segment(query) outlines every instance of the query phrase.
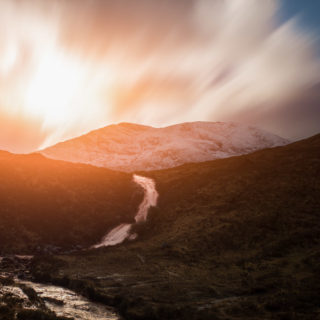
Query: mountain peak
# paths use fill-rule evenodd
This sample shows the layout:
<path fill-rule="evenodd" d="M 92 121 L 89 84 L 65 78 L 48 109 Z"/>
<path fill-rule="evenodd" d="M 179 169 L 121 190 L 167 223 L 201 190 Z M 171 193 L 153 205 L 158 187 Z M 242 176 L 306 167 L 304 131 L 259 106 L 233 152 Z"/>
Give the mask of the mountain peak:
<path fill-rule="evenodd" d="M 247 126 L 231 122 L 198 122 L 189 122 L 158 128 L 126 122 L 108 126 L 91 132 L 83 136 L 60 143 L 41 152 L 47 157 L 74 162 L 80 162 L 127 172 L 161 169 L 177 166 L 189 162 L 200 162 L 233 156 L 252 152 L 261 149 L 283 145 L 289 142 L 280 137 L 252 126 Z"/>

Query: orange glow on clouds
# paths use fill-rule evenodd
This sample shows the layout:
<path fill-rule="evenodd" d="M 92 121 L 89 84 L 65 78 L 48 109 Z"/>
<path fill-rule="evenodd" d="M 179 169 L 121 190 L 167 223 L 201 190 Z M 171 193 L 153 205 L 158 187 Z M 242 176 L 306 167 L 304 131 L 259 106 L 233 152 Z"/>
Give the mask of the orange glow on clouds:
<path fill-rule="evenodd" d="M 58 38 L 59 30 L 54 20 L 45 21 L 39 16 L 37 9 L 27 13 L 22 10 L 21 14 L 24 18 L 10 33 L 11 39 L 3 44 L 4 49 L 0 54 L 0 85 L 3 89 L 0 94 L 0 114 L 3 121 L 8 120 L 7 126 L 14 128 L 15 133 L 7 137 L 15 144 L 19 139 L 23 140 L 25 134 L 23 130 L 27 127 L 23 122 L 38 126 L 38 133 L 42 140 L 40 144 L 38 138 L 36 144 L 32 149 L 45 147 L 67 137 L 76 135 L 95 127 L 104 125 L 107 117 L 110 102 L 108 97 L 112 82 L 115 77 L 114 72 L 103 62 L 99 61 L 85 60 L 78 55 L 69 52 L 59 44 Z M 12 130 L 0 130 L 1 139 L 5 137 Z M 22 148 L 19 142 L 18 150 L 27 151 L 31 147 Z"/>
<path fill-rule="evenodd" d="M 278 0 L 261 1 L 255 0 L 204 0 L 182 1 L 156 0 L 124 0 L 110 1 L 88 0 L 50 0 L 1 0 L 0 8 L 0 147 L 19 152 L 32 151 L 112 123 L 124 121 L 159 126 L 193 120 L 224 121 L 242 119 L 248 114 L 268 112 L 319 82 L 319 62 L 314 56 L 312 37 L 297 30 L 294 20 L 276 27 L 274 21 L 277 11 Z M 264 127 L 273 130 L 271 123 Z"/>

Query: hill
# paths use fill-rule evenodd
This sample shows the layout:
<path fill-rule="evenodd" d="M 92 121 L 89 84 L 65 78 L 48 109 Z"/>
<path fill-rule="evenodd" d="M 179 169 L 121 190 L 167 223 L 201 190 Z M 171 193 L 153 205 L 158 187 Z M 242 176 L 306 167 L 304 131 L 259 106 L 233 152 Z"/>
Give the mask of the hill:
<path fill-rule="evenodd" d="M 187 164 L 176 168 L 142 173 L 155 179 L 159 195 L 158 207 L 151 210 L 147 223 L 136 226 L 139 236 L 136 241 L 75 255 L 59 256 L 49 262 L 44 258 L 35 260 L 32 269 L 36 279 L 48 280 L 65 285 L 102 302 L 116 306 L 126 319 L 312 319 L 318 319 L 320 314 L 319 304 L 320 280 L 319 274 L 320 242 L 320 134 L 311 138 L 282 147 L 263 150 L 247 155 L 200 163 Z"/>
<path fill-rule="evenodd" d="M 143 196 L 143 192 L 133 181 L 130 175 L 88 165 L 74 164 L 62 161 L 50 160 L 39 154 L 23 155 L 17 155 L 6 152 L 0 152 L 0 201 L 1 205 L 0 216 L 0 253 L 10 252 L 21 253 L 57 249 L 52 246 L 67 248 L 74 246 L 84 246 L 95 243 L 105 234 L 107 230 L 115 226 L 121 221 L 133 221 L 138 206 Z"/>
<path fill-rule="evenodd" d="M 128 123 L 123 123 L 116 125 L 112 125 L 91 132 L 83 136 L 63 142 L 40 152 L 50 158 L 91 164 L 96 166 L 129 172 L 140 170 L 153 170 L 174 167 L 185 163 L 198 162 L 228 157 L 252 152 L 261 149 L 287 144 L 287 140 L 252 126 L 246 126 L 234 123 L 212 122 L 193 122 L 184 123 L 162 128 L 156 128 Z"/>

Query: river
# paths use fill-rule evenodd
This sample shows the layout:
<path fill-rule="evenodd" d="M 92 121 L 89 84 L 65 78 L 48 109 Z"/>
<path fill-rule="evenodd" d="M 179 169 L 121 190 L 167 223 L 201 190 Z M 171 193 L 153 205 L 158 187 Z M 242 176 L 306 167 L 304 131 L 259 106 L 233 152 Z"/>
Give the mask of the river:
<path fill-rule="evenodd" d="M 156 206 L 158 197 L 158 193 L 156 189 L 155 183 L 153 179 L 137 175 L 133 175 L 133 180 L 144 189 L 144 197 L 141 203 L 135 216 L 136 223 L 140 223 L 147 220 L 148 211 L 150 207 Z M 113 246 L 121 243 L 127 239 L 132 240 L 136 239 L 137 234 L 131 232 L 133 224 L 126 224 L 124 223 L 119 225 L 106 234 L 101 241 L 101 242 L 93 246 L 92 248 L 96 248 L 109 246 Z"/>
<path fill-rule="evenodd" d="M 8 306 L 16 313 L 22 310 L 36 310 L 44 312 L 50 311 L 54 312 L 57 316 L 70 318 L 80 320 L 118 320 L 119 316 L 110 308 L 102 304 L 92 302 L 86 298 L 78 294 L 71 290 L 48 284 L 37 283 L 27 280 L 22 280 L 16 277 L 17 270 L 12 269 L 11 265 L 20 265 L 24 272 L 28 272 L 26 267 L 32 258 L 32 256 L 22 256 L 16 255 L 10 258 L 4 258 L 0 257 L 1 271 L 9 267 L 10 272 L 4 272 L 0 273 L 0 301 L 5 304 L 7 299 L 9 301 Z M 135 216 L 136 223 L 146 222 L 149 208 L 157 205 L 158 193 L 156 189 L 154 180 L 150 178 L 134 175 L 133 180 L 144 189 L 144 197 Z M 133 240 L 138 236 L 130 231 L 134 224 L 121 224 L 113 229 L 103 238 L 101 242 L 92 248 L 97 248 L 105 246 L 111 246 L 122 243 L 126 239 Z M 10 304 L 13 298 L 16 304 Z M 30 287 L 31 289 L 31 298 L 30 295 Z"/>

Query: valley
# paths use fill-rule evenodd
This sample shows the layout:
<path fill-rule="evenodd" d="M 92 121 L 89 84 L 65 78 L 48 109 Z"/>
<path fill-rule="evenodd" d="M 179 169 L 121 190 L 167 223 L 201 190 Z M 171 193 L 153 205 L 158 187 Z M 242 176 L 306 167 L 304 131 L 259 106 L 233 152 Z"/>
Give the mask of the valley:
<path fill-rule="evenodd" d="M 157 207 L 151 208 L 145 224 L 136 225 L 132 230 L 138 234 L 137 240 L 116 246 L 51 257 L 41 256 L 34 258 L 30 269 L 34 279 L 41 282 L 52 282 L 69 288 L 83 294 L 92 299 L 115 307 L 125 319 L 315 319 L 319 316 L 318 300 L 320 287 L 319 271 L 320 199 L 320 187 L 318 179 L 320 171 L 320 135 L 308 139 L 285 146 L 258 151 L 252 154 L 201 163 L 186 164 L 172 169 L 137 173 L 154 179 L 160 196 Z"/>

